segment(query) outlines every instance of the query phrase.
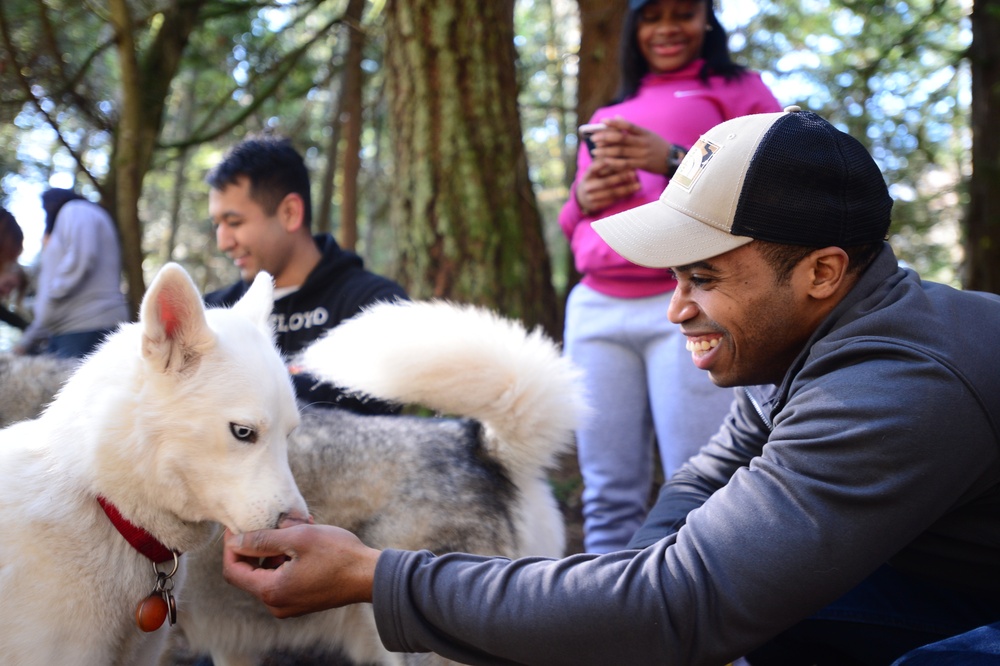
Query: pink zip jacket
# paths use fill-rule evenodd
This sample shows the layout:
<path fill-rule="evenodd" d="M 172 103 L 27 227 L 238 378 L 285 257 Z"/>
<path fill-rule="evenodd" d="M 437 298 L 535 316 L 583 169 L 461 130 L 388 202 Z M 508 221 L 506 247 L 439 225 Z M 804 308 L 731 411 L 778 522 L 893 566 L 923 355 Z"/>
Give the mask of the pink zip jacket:
<path fill-rule="evenodd" d="M 698 59 L 683 69 L 663 74 L 649 74 L 643 79 L 636 96 L 624 102 L 599 109 L 589 122 L 598 122 L 618 116 L 656 133 L 669 142 L 687 148 L 693 145 L 704 132 L 725 120 L 749 114 L 781 111 L 781 106 L 756 72 L 746 72 L 739 78 L 728 83 L 723 76 L 711 76 L 707 85 L 698 76 L 704 60 Z M 593 217 L 584 215 L 575 196 L 576 182 L 559 216 L 559 223 L 569 242 L 583 283 L 601 293 L 618 298 L 641 298 L 671 291 L 676 284 L 667 270 L 644 268 L 631 263 L 612 250 L 591 228 L 592 221 L 656 200 L 669 181 L 661 174 L 638 171 L 641 189 L 629 198 L 622 199 Z M 578 156 L 577 183 L 591 162 L 589 153 L 582 141 Z"/>

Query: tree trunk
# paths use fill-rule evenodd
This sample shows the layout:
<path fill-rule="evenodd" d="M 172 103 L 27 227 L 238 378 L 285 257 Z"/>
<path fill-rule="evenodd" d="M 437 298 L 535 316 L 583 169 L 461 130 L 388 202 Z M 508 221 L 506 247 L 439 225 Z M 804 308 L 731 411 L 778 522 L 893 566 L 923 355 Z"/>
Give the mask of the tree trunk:
<path fill-rule="evenodd" d="M 576 112 L 577 125 L 586 123 L 597 109 L 608 104 L 616 94 L 619 83 L 619 45 L 626 5 L 609 3 L 604 0 L 578 0 L 580 19 L 580 44 L 578 52 L 578 68 Z M 572 253 L 566 253 L 567 294 L 581 277 L 576 270 Z M 574 155 L 567 172 L 567 189 L 575 178 L 576 159 Z"/>
<path fill-rule="evenodd" d="M 581 36 L 578 54 L 579 66 L 577 109 L 579 123 L 587 122 L 596 109 L 606 105 L 615 95 L 619 82 L 619 52 L 620 36 L 627 5 L 623 3 L 610 3 L 605 0 L 578 0 Z"/>
<path fill-rule="evenodd" d="M 349 31 L 348 50 L 344 65 L 341 121 L 344 142 L 342 159 L 343 171 L 340 222 L 340 233 L 341 245 L 347 249 L 355 250 L 358 238 L 358 179 L 361 167 L 360 156 L 361 147 L 362 101 L 362 60 L 366 37 L 360 23 L 365 0 L 350 0 L 345 17 Z"/>
<path fill-rule="evenodd" d="M 332 77 L 329 86 L 332 104 L 328 124 L 330 132 L 329 141 L 326 146 L 325 153 L 326 159 L 323 173 L 320 182 L 320 190 L 319 197 L 313 218 L 313 231 L 317 233 L 331 232 L 333 225 L 333 200 L 335 192 L 335 182 L 338 163 L 338 149 L 340 141 L 341 125 L 339 121 L 343 101 L 343 83 Z"/>
<path fill-rule="evenodd" d="M 966 262 L 963 286 L 969 289 L 1000 293 L 1000 187 L 1000 138 L 996 131 L 996 109 L 1000 109 L 1000 5 L 988 0 L 976 0 L 972 16 L 972 30 L 973 36 L 970 52 L 972 79 L 971 121 L 973 133 L 972 151 L 973 171 L 970 181 L 970 202 L 966 224 Z"/>
<path fill-rule="evenodd" d="M 189 146 L 182 146 L 174 159 L 173 176 L 174 182 L 170 192 L 170 214 L 166 236 L 160 247 L 158 264 L 161 265 L 174 260 L 174 253 L 177 243 L 177 239 L 182 217 L 182 206 L 187 194 L 188 172 L 191 160 L 192 150 Z M 189 76 L 178 78 L 178 87 L 184 90 L 176 113 L 181 120 L 183 127 L 188 128 L 193 126 L 195 121 L 194 113 L 195 109 L 194 99 L 196 94 L 193 77 Z"/>
<path fill-rule="evenodd" d="M 342 28 L 347 31 L 347 52 L 340 68 L 341 75 L 338 81 L 335 77 L 330 87 L 336 101 L 332 104 L 329 122 L 330 138 L 326 151 L 326 166 L 321 184 L 321 191 L 314 223 L 315 231 L 330 232 L 333 228 L 333 201 L 337 168 L 341 161 L 339 157 L 341 139 L 346 129 L 346 137 L 342 200 L 339 217 L 341 231 L 340 246 L 354 251 L 357 238 L 356 201 L 350 202 L 351 218 L 346 220 L 345 209 L 348 205 L 344 198 L 356 196 L 358 166 L 352 174 L 348 172 L 347 156 L 353 142 L 360 152 L 360 121 L 362 105 L 362 90 L 361 65 L 365 40 L 362 21 L 366 0 L 349 0 L 343 19 Z"/>
<path fill-rule="evenodd" d="M 386 65 L 395 171 L 390 198 L 390 218 L 401 242 L 401 280 L 415 298 L 436 297 L 488 305 L 531 326 L 540 325 L 551 335 L 559 338 L 560 324 L 538 209 L 528 174 L 517 103 L 512 0 L 392 0 L 387 4 Z"/>
<path fill-rule="evenodd" d="M 130 8 L 125 0 L 112 0 L 109 4 L 111 20 L 115 28 L 121 80 L 122 95 L 119 122 L 112 158 L 114 203 L 111 213 L 117 224 L 122 244 L 122 257 L 128 288 L 128 299 L 133 317 L 137 312 L 145 289 L 142 271 L 142 236 L 138 213 L 138 203 L 141 192 L 141 180 L 139 154 L 142 139 L 142 99 L 140 73 L 132 30 L 133 21 Z"/>
<path fill-rule="evenodd" d="M 120 114 L 112 156 L 112 169 L 102 192 L 105 202 L 113 202 L 112 212 L 118 227 L 122 243 L 123 264 L 132 314 L 136 314 L 145 290 L 143 271 L 142 225 L 138 205 L 144 178 L 149 171 L 162 124 L 166 100 L 192 30 L 196 27 L 200 10 L 206 0 L 193 0 L 173 5 L 164 14 L 159 29 L 147 50 L 141 52 L 133 34 L 134 19 L 127 0 L 110 0 L 110 22 L 114 25 L 121 80 Z"/>

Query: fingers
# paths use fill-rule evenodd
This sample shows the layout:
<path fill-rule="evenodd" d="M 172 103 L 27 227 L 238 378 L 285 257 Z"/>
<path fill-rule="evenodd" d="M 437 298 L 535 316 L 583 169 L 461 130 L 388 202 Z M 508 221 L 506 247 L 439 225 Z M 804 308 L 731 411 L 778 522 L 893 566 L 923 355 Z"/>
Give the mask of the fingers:
<path fill-rule="evenodd" d="M 604 190 L 625 187 L 638 183 L 638 176 L 635 170 L 630 168 L 623 168 L 616 164 L 612 164 L 610 160 L 601 160 L 585 173 L 582 185 L 590 192 L 594 193 Z"/>
<path fill-rule="evenodd" d="M 589 165 L 583 175 L 583 180 L 588 181 L 592 187 L 613 186 L 636 180 L 637 176 L 634 169 L 622 166 L 621 160 L 604 157 L 595 157 L 594 161 Z"/>
<path fill-rule="evenodd" d="M 600 130 L 591 135 L 590 140 L 593 144 L 594 148 L 591 152 L 595 158 L 599 156 L 598 151 L 602 149 L 612 148 L 620 145 L 627 140 L 629 134 L 633 128 L 637 129 L 641 129 L 620 117 L 619 115 L 609 120 L 603 121 L 607 129 Z"/>
<path fill-rule="evenodd" d="M 374 571 L 380 551 L 366 547 L 353 533 L 336 527 L 323 525 L 300 525 L 279 530 L 265 530 L 238 535 L 227 532 L 224 539 L 223 574 L 227 581 L 257 597 L 276 618 L 291 617 L 354 603 L 371 601 Z"/>
<path fill-rule="evenodd" d="M 266 530 L 235 535 L 227 529 L 224 536 L 223 565 L 223 576 L 232 584 L 257 594 L 264 586 L 268 585 L 273 577 L 266 572 L 275 570 L 285 563 L 296 557 L 296 549 L 283 540 L 289 536 L 290 529 L 284 530 Z"/>
<path fill-rule="evenodd" d="M 293 528 L 281 530 L 266 530 L 241 534 L 233 534 L 226 529 L 224 537 L 223 564 L 223 577 L 229 583 L 252 594 L 263 602 L 269 612 L 276 617 L 283 618 L 295 615 L 297 609 L 291 608 L 284 596 L 288 585 L 285 578 L 296 554 L 295 548 L 282 544 L 282 540 Z"/>
<path fill-rule="evenodd" d="M 630 169 L 618 170 L 609 170 L 602 162 L 597 162 L 585 173 L 583 178 L 576 188 L 576 195 L 582 209 L 590 214 L 600 211 L 622 198 L 630 196 L 640 189 L 641 185 L 635 171 Z"/>
<path fill-rule="evenodd" d="M 257 558 L 284 555 L 291 555 L 290 540 L 293 535 L 294 528 L 290 527 L 282 530 L 262 530 L 238 534 L 234 534 L 227 529 L 224 536 L 226 551 L 244 558 L 253 557 Z"/>
<path fill-rule="evenodd" d="M 632 134 L 647 131 L 642 128 L 626 120 L 620 116 L 616 116 L 613 118 L 601 121 L 610 128 L 618 131 L 619 135 L 625 136 Z"/>
<path fill-rule="evenodd" d="M 617 171 L 641 169 L 645 167 L 648 161 L 649 149 L 646 144 L 633 143 L 630 139 L 616 144 L 608 144 L 594 149 L 593 156 L 595 160 L 602 160 L 607 170 Z"/>
<path fill-rule="evenodd" d="M 626 169 L 637 169 L 661 174 L 665 172 L 665 161 L 669 152 L 669 143 L 659 135 L 620 117 L 603 120 L 608 129 L 594 134 L 592 138 L 595 147 L 591 154 L 594 160 L 602 160 L 609 169 L 619 170 Z"/>
<path fill-rule="evenodd" d="M 610 206 L 620 199 L 626 198 L 631 196 L 640 189 L 640 184 L 637 182 L 626 185 L 615 187 L 605 190 L 598 196 L 594 198 L 594 210 L 602 210 Z"/>

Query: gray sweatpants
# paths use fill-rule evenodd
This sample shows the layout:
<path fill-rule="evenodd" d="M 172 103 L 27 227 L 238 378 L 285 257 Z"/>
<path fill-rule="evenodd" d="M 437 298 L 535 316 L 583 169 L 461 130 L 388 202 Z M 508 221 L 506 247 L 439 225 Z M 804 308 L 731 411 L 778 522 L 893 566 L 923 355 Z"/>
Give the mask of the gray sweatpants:
<path fill-rule="evenodd" d="M 584 546 L 588 552 L 606 553 L 625 547 L 648 511 L 653 475 L 653 442 L 658 444 L 665 479 L 696 453 L 718 429 L 733 400 L 733 390 L 717 388 L 705 373 L 694 366 L 679 327 L 669 322 L 666 315 L 671 293 L 636 299 L 613 298 L 579 283 L 571 292 L 567 305 L 564 352 L 584 371 L 587 393 L 596 412 L 577 433 L 578 456 L 583 479 Z"/>

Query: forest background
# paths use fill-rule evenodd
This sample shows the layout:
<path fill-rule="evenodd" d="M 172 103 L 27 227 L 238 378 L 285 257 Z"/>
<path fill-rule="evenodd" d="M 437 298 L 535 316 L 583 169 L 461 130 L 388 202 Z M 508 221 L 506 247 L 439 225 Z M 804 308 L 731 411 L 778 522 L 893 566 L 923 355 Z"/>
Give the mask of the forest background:
<path fill-rule="evenodd" d="M 332 231 L 344 247 L 356 248 L 371 269 L 399 280 L 415 298 L 439 297 L 488 305 L 560 337 L 563 299 L 576 278 L 556 218 L 574 175 L 577 147 L 575 128 L 616 92 L 618 35 L 626 0 L 488 0 L 3 0 L 0 7 L 0 176 L 2 199 L 26 229 L 26 261 L 38 250 L 43 215 L 38 196 L 47 186 L 74 187 L 112 212 L 120 230 L 129 299 L 135 308 L 151 275 L 168 259 L 182 263 L 205 291 L 236 280 L 236 270 L 215 248 L 203 177 L 230 145 L 252 132 L 273 131 L 289 136 L 306 158 L 313 175 L 314 229 Z M 900 257 L 927 278 L 1000 293 L 1000 23 L 1000 2 L 989 0 L 715 0 L 736 61 L 759 71 L 781 102 L 814 110 L 863 141 L 875 156 L 895 200 L 890 241 Z"/>

